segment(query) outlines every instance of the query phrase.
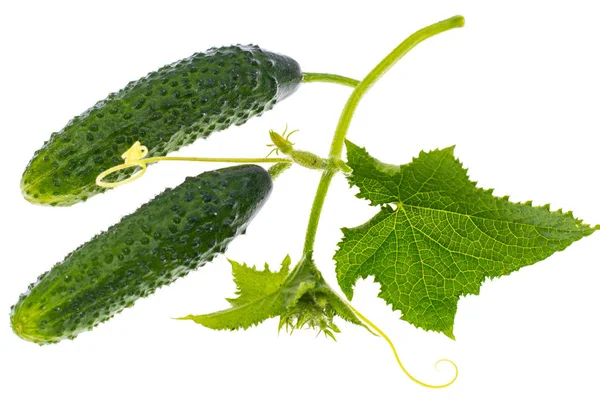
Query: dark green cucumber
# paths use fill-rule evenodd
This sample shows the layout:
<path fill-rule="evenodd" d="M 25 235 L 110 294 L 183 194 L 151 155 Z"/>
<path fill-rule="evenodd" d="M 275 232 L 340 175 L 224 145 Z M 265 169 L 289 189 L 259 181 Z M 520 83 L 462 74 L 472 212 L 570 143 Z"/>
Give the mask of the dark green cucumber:
<path fill-rule="evenodd" d="M 149 156 L 161 156 L 232 125 L 241 125 L 253 116 L 260 115 L 296 90 L 302 79 L 300 66 L 289 57 L 265 51 L 256 46 L 238 46 L 214 48 L 166 66 L 137 81 L 131 82 L 122 90 L 112 94 L 69 122 L 61 131 L 53 133 L 48 141 L 34 155 L 22 176 L 21 187 L 24 196 L 29 202 L 53 205 L 70 205 L 84 200 L 107 189 L 95 186 L 96 175 L 124 161 L 119 157 L 137 140 L 149 148 Z M 132 168 L 114 175 L 114 179 L 123 179 L 134 173 Z"/>
<path fill-rule="evenodd" d="M 208 262 L 224 251 L 231 240 L 245 231 L 248 224 L 269 196 L 273 181 L 263 168 L 253 165 L 243 165 L 204 173 L 189 179 L 174 189 L 168 189 L 106 231 L 96 236 L 70 254 L 46 273 L 21 296 L 11 312 L 11 324 L 15 333 L 24 339 L 41 344 L 54 343 L 66 338 L 72 338 L 106 320 L 133 304 L 139 298 L 150 295 L 158 287 L 168 284 Z"/>

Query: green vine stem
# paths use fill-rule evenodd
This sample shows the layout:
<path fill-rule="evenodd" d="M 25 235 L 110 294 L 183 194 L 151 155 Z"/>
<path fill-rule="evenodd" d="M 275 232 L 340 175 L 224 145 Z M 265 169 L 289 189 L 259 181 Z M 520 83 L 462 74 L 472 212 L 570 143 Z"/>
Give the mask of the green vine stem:
<path fill-rule="evenodd" d="M 339 75 L 334 74 L 318 73 L 302 73 L 302 82 L 317 82 L 334 83 L 354 88 L 359 85 L 360 81 L 347 77 Z"/>
<path fill-rule="evenodd" d="M 446 31 L 464 26 L 464 18 L 460 16 L 455 16 L 424 28 L 411 35 L 398 46 L 375 67 L 355 88 L 346 103 L 339 120 L 330 149 L 330 160 L 340 159 L 346 135 L 355 111 L 361 99 L 364 95 L 382 75 L 389 70 L 392 66 L 413 48 L 426 39 Z M 324 202 L 332 179 L 336 172 L 335 170 L 326 170 L 322 174 L 312 206 L 308 223 L 305 240 L 303 254 L 310 254 L 313 250 L 318 226 Z"/>
<path fill-rule="evenodd" d="M 378 79 L 415 46 L 426 39 L 451 29 L 464 26 L 464 17 L 456 16 L 424 28 L 411 35 L 398 46 L 375 67 L 365 78 L 356 85 L 352 93 L 348 99 L 340 116 L 331 145 L 329 157 L 329 167 L 323 171 L 314 199 L 309 218 L 303 252 L 303 256 L 307 257 L 313 253 L 315 240 L 320 217 L 326 196 L 332 180 L 339 168 L 335 168 L 336 162 L 340 161 L 346 135 L 355 111 L 362 97 L 375 83 Z M 436 367 L 442 361 L 448 362 L 455 368 L 455 377 L 450 381 L 441 385 L 431 385 L 418 380 L 405 369 L 390 339 L 376 326 L 349 304 L 346 304 L 359 319 L 375 330 L 378 334 L 382 336 L 390 346 L 399 366 L 410 379 L 419 384 L 429 388 L 441 388 L 449 386 L 457 379 L 458 371 L 456 364 L 449 360 L 441 360 L 436 363 Z M 291 273 L 298 272 L 298 268 Z"/>

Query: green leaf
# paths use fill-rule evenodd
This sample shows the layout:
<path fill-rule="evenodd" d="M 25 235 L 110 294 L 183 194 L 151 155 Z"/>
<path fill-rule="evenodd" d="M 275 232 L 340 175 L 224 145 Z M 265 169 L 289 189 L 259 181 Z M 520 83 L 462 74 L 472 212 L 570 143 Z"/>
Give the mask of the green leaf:
<path fill-rule="evenodd" d="M 279 290 L 289 273 L 290 259 L 288 255 L 282 263 L 282 267 L 279 272 L 271 272 L 266 264 L 264 270 L 260 271 L 242 264 L 229 260 L 232 266 L 232 271 L 237 288 L 236 293 L 239 297 L 227 299 L 233 308 L 208 314 L 198 315 L 190 315 L 178 319 L 185 320 L 192 320 L 209 328 L 219 330 L 233 330 L 241 328 L 246 329 L 267 319 L 281 314 L 285 309 L 285 303 Z"/>
<path fill-rule="evenodd" d="M 236 294 L 238 298 L 227 298 L 228 302 L 234 307 L 238 307 L 255 302 L 279 290 L 289 273 L 289 269 L 291 262 L 289 255 L 283 260 L 281 269 L 277 272 L 271 272 L 268 265 L 265 262 L 264 270 L 257 270 L 256 267 L 250 268 L 244 263 L 243 265 L 232 260 L 228 260 L 232 266 L 232 272 L 237 288 Z"/>
<path fill-rule="evenodd" d="M 523 204 L 512 203 L 506 198 L 493 197 L 492 190 L 481 190 L 468 179 L 467 171 L 454 156 L 453 147 L 421 153 L 412 163 L 401 166 L 385 164 L 373 158 L 362 148 L 347 141 L 348 163 L 353 172 L 348 181 L 359 188 L 357 197 L 369 200 L 372 205 L 382 205 L 381 210 L 368 222 L 355 228 L 343 229 L 344 237 L 335 256 L 338 281 L 345 294 L 351 299 L 356 279 L 372 275 L 381 286 L 380 296 L 395 310 L 401 310 L 403 319 L 423 329 L 442 332 L 453 339 L 453 325 L 459 297 L 479 293 L 480 286 L 485 279 L 503 276 L 544 259 L 597 230 L 599 226 L 591 227 L 567 213 L 560 211 L 550 212 L 549 206 L 533 207 L 530 202 Z"/>
<path fill-rule="evenodd" d="M 190 315 L 178 319 L 191 320 L 212 329 L 224 330 L 246 329 L 269 318 L 280 316 L 279 328 L 285 327 L 289 331 L 305 328 L 315 329 L 334 339 L 333 332 L 339 332 L 339 328 L 332 322 L 335 316 L 356 324 L 364 326 L 348 306 L 326 283 L 309 255 L 301 260 L 297 267 L 290 274 L 289 269 L 291 261 L 288 255 L 284 260 L 280 271 L 273 273 L 265 263 L 265 269 L 261 271 L 230 260 L 234 280 L 237 286 L 236 298 L 227 299 L 232 306 L 230 309 L 203 315 Z"/>

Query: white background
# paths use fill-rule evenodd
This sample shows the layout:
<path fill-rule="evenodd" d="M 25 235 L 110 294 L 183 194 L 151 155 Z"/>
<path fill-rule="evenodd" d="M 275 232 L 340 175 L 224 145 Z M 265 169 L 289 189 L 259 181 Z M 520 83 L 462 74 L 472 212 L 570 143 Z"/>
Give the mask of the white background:
<path fill-rule="evenodd" d="M 409 326 L 376 297 L 378 289 L 371 278 L 357 283 L 353 304 L 394 338 L 407 367 L 422 380 L 441 383 L 451 375 L 448 369 L 436 374 L 432 363 L 445 356 L 459 364 L 460 377 L 453 387 L 439 391 L 420 388 L 401 375 L 384 341 L 342 321 L 337 343 L 308 331 L 278 335 L 275 319 L 245 332 L 214 332 L 197 325 L 169 318 L 221 309 L 234 291 L 229 265 L 223 257 L 130 308 L 93 331 L 56 345 L 42 347 L 20 340 L 9 327 L 9 307 L 35 278 L 79 245 L 164 189 L 215 165 L 164 163 L 152 167 L 143 179 L 67 209 L 33 206 L 20 197 L 19 176 L 35 150 L 55 131 L 98 100 L 158 67 L 214 46 L 250 42 L 295 58 L 305 71 L 337 73 L 360 78 L 403 39 L 417 29 L 456 14 L 465 15 L 467 27 L 427 40 L 401 61 L 364 97 L 348 136 L 385 162 L 406 163 L 421 150 L 457 144 L 456 153 L 482 188 L 496 187 L 496 194 L 570 210 L 590 224 L 600 223 L 599 141 L 600 127 L 600 26 L 597 22 L 597 1 L 402 1 L 326 2 L 242 1 L 170 2 L 3 2 L 0 8 L 0 44 L 1 223 L 0 334 L 0 399 L 202 399 L 404 398 L 408 399 L 599 398 L 597 359 L 600 355 L 597 330 L 600 234 L 586 238 L 541 263 L 483 285 L 480 295 L 460 299 L 455 326 L 456 341 Z M 179 154 L 201 156 L 265 156 L 269 129 L 298 128 L 296 146 L 325 155 L 340 112 L 350 89 L 338 85 L 308 84 L 264 116 L 183 149 Z M 318 173 L 295 167 L 278 180 L 271 198 L 244 236 L 234 240 L 227 257 L 249 263 L 277 265 L 288 252 L 297 261 Z M 353 196 L 342 176 L 335 179 L 325 205 L 315 257 L 329 284 L 336 285 L 332 259 L 342 226 L 356 226 L 377 211 Z"/>

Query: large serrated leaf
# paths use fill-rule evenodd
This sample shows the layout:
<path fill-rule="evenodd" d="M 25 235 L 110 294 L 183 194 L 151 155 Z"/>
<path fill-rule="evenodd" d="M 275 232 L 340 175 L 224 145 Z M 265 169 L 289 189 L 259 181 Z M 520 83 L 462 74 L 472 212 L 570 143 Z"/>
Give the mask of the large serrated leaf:
<path fill-rule="evenodd" d="M 469 180 L 466 170 L 454 156 L 452 148 L 423 152 L 411 164 L 396 166 L 382 163 L 370 156 L 365 150 L 347 141 L 349 166 L 354 170 L 348 180 L 360 190 L 357 197 L 369 200 L 372 205 L 382 205 L 380 212 L 362 226 L 343 230 L 344 237 L 335 256 L 339 284 L 346 295 L 351 299 L 356 279 L 372 275 L 381 285 L 380 296 L 396 310 L 402 310 L 402 319 L 427 330 L 440 331 L 453 338 L 453 324 L 459 297 L 468 294 L 477 294 L 485 278 L 506 275 L 524 266 L 533 264 L 567 247 L 575 241 L 594 232 L 598 227 L 590 227 L 568 213 L 550 211 L 548 206 L 534 207 L 529 203 L 524 204 L 512 203 L 508 199 L 493 196 L 492 190 L 482 190 Z"/>

